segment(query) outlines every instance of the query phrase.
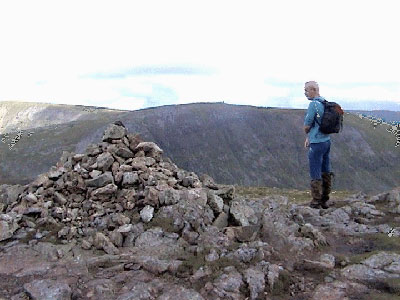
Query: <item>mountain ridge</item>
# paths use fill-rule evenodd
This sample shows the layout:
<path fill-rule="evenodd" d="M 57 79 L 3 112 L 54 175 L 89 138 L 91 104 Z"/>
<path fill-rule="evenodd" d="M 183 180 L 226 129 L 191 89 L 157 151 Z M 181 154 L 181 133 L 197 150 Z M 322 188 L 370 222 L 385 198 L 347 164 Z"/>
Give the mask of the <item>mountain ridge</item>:
<path fill-rule="evenodd" d="M 305 110 L 257 107 L 246 105 L 240 106 L 223 103 L 194 103 L 175 106 L 173 105 L 126 112 L 116 111 L 109 112 L 101 108 L 82 112 L 81 108 L 67 106 L 59 116 L 74 115 L 74 121 L 53 118 L 52 121 L 60 123 L 34 129 L 31 136 L 24 135 L 10 152 L 4 143 L 0 143 L 0 183 L 24 183 L 29 182 L 56 162 L 64 150 L 79 153 L 83 152 L 87 145 L 99 139 L 107 124 L 116 119 L 121 120 L 131 132 L 136 132 L 142 135 L 144 139 L 158 143 L 168 156 L 184 168 L 199 173 L 210 174 L 218 183 L 251 186 L 264 186 L 284 188 L 308 189 L 309 181 L 307 151 L 304 147 L 305 134 L 303 128 Z M 332 142 L 331 157 L 332 168 L 336 175 L 334 189 L 342 189 L 375 193 L 390 189 L 399 185 L 400 172 L 394 167 L 400 163 L 399 147 L 395 148 L 395 136 L 386 131 L 386 125 L 380 125 L 374 128 L 369 120 L 359 118 L 356 114 L 345 113 L 343 131 L 336 135 L 331 135 Z M 54 112 L 57 108 L 51 107 L 42 114 L 57 116 Z M 39 123 L 34 117 L 30 122 Z M 21 165 L 21 158 L 25 164 Z"/>

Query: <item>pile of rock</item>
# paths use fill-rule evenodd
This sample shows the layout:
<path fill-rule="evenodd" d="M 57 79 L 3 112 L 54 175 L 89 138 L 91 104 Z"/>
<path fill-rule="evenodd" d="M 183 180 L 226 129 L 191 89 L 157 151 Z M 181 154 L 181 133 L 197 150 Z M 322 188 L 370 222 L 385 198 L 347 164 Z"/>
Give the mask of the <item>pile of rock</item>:
<path fill-rule="evenodd" d="M 155 143 L 143 141 L 140 136 L 128 133 L 122 123 L 115 122 L 105 130 L 101 144 L 90 144 L 83 155 L 64 152 L 56 166 L 26 186 L 0 186 L 0 243 L 0 270 L 0 275 L 20 277 L 35 275 L 35 280 L 24 285 L 24 290 L 11 299 L 18 300 L 28 296 L 34 299 L 44 299 L 42 292 L 65 294 L 57 299 L 180 299 L 245 299 L 268 299 L 266 295 L 282 290 L 286 293 L 310 292 L 313 286 L 312 280 L 291 274 L 302 270 L 321 272 L 330 271 L 331 280 L 337 277 L 337 265 L 345 266 L 350 260 L 338 262 L 332 254 L 325 253 L 318 258 L 315 254 L 321 246 L 329 246 L 330 239 L 368 233 L 393 231 L 392 238 L 400 237 L 400 227 L 392 228 L 387 224 L 373 224 L 387 215 L 372 203 L 385 204 L 388 213 L 398 213 L 400 205 L 400 189 L 366 199 L 366 195 L 358 194 L 342 201 L 344 206 L 320 210 L 288 202 L 288 197 L 277 195 L 253 199 L 237 196 L 233 186 L 216 185 L 209 175 L 198 176 L 194 173 L 180 169 L 169 159 L 163 157 L 163 150 Z M 343 287 L 350 290 L 354 286 L 334 281 L 333 285 L 320 287 L 311 299 L 325 299 L 335 291 L 341 295 Z M 375 273 L 400 278 L 397 255 L 383 253 L 378 259 L 392 263 L 386 273 Z M 350 279 L 366 279 L 359 274 L 372 272 L 375 263 L 348 267 Z M 179 285 L 158 276 L 168 271 Z M 66 264 L 80 275 L 71 277 L 71 269 L 64 271 Z M 120 282 L 128 283 L 122 288 L 118 286 Z M 383 263 L 376 263 L 381 268 L 387 268 Z M 69 255 L 78 258 L 71 262 Z M 304 259 L 308 252 L 312 259 Z M 138 281 L 132 280 L 129 276 L 136 276 Z M 87 250 L 103 250 L 107 254 L 100 252 Z"/>
<path fill-rule="evenodd" d="M 22 237 L 29 236 L 29 231 L 41 236 L 51 233 L 47 230 L 41 233 L 35 230 L 40 227 L 57 231 L 57 238 L 65 242 L 75 239 L 81 242 L 82 248 L 89 249 L 94 246 L 111 254 L 118 253 L 118 247 L 134 245 L 134 241 L 144 230 L 143 224 L 151 222 L 156 215 L 158 224 L 170 218 L 173 231 L 180 232 L 184 229 L 185 233 L 190 236 L 199 236 L 193 233 L 215 222 L 221 226 L 227 226 L 229 210 L 228 201 L 234 197 L 234 187 L 218 188 L 210 176 L 204 175 L 200 178 L 194 173 L 180 169 L 169 159 L 163 159 L 163 150 L 153 142 L 145 142 L 137 135 L 129 134 L 124 126 L 120 123 L 110 125 L 105 131 L 101 143 L 88 145 L 85 154 L 75 154 L 64 151 L 60 161 L 46 173 L 39 175 L 35 181 L 26 186 L 16 190 L 13 195 L 2 201 L 2 209 L 7 213 L 2 215 L 0 240 L 9 239 L 18 228 L 17 236 Z"/>

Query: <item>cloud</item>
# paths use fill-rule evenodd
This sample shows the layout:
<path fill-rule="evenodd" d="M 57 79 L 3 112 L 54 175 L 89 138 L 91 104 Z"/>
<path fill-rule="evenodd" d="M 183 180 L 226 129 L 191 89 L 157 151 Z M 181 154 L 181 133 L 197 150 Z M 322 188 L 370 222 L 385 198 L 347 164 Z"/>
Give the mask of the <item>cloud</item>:
<path fill-rule="evenodd" d="M 137 110 L 142 108 L 145 106 L 146 100 L 145 98 L 135 97 L 119 97 L 115 100 L 114 100 L 107 105 L 105 106 L 113 109 L 130 110 Z"/>
<path fill-rule="evenodd" d="M 203 68 L 190 66 L 168 65 L 156 65 L 152 66 L 139 66 L 128 69 L 124 69 L 116 72 L 100 72 L 88 74 L 80 76 L 82 78 L 107 79 L 119 78 L 124 78 L 134 76 L 140 76 L 147 75 L 145 76 L 160 75 L 183 75 L 187 76 L 192 75 L 210 75 L 215 72 L 208 68 Z"/>
<path fill-rule="evenodd" d="M 323 92 L 325 95 L 329 95 L 330 98 L 339 99 L 356 102 L 365 101 L 373 101 L 378 103 L 382 101 L 387 101 L 396 103 L 400 103 L 400 85 L 382 84 L 359 84 L 355 83 L 354 86 L 348 84 L 341 86 L 336 85 L 332 86 L 328 84 L 324 87 Z"/>
<path fill-rule="evenodd" d="M 141 107 L 204 101 L 225 101 L 229 103 L 269 106 L 281 105 L 306 108 L 309 102 L 303 95 L 303 83 L 313 79 L 321 84 L 321 94 L 329 100 L 362 102 L 369 100 L 398 102 L 400 98 L 399 55 L 400 45 L 395 38 L 400 21 L 397 15 L 397 1 L 387 0 L 384 5 L 376 1 L 351 1 L 339 0 L 327 3 L 315 0 L 293 1 L 253 1 L 249 3 L 222 0 L 216 1 L 187 2 L 174 0 L 157 2 L 156 11 L 152 2 L 140 1 L 118 1 L 112 4 L 104 1 L 69 1 L 65 4 L 39 0 L 33 1 L 0 2 L 0 36 L 5 47 L 0 47 L 0 100 L 20 99 L 28 101 L 106 106 L 116 106 Z"/>

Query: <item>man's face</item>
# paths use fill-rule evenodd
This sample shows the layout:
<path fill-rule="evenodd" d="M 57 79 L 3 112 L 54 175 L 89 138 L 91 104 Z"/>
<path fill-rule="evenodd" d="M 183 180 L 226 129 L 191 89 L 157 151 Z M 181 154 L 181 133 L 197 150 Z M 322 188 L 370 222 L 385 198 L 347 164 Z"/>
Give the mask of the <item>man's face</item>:
<path fill-rule="evenodd" d="M 314 88 L 310 86 L 305 86 L 304 91 L 305 89 L 305 93 L 304 93 L 306 97 L 310 100 L 316 97 L 317 93 L 315 89 L 316 88 Z"/>

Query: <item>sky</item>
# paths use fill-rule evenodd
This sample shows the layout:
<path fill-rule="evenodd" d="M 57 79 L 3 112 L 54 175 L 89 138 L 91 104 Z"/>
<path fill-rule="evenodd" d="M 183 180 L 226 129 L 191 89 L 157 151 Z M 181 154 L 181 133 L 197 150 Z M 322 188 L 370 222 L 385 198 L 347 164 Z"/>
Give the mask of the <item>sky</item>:
<path fill-rule="evenodd" d="M 22 101 L 61 104 L 102 106 L 116 109 L 133 110 L 164 105 L 200 102 L 221 102 L 248 105 L 307 109 L 309 102 L 304 95 L 304 82 L 314 80 L 319 83 L 321 96 L 340 104 L 343 109 L 388 109 L 400 111 L 400 56 L 398 1 L 341 0 L 331 1 L 315 0 L 245 1 L 206 0 L 130 1 L 75 0 L 0 1 L 0 101 Z"/>

